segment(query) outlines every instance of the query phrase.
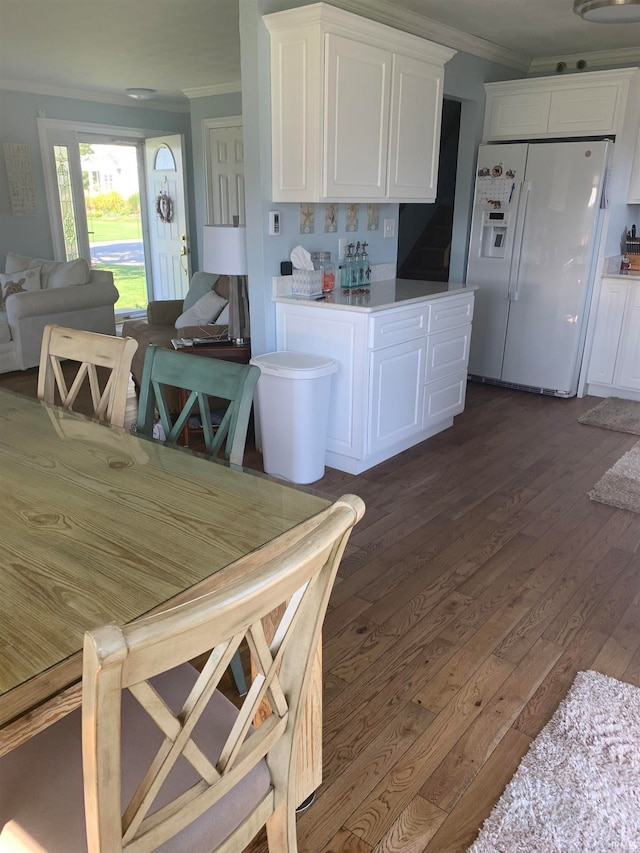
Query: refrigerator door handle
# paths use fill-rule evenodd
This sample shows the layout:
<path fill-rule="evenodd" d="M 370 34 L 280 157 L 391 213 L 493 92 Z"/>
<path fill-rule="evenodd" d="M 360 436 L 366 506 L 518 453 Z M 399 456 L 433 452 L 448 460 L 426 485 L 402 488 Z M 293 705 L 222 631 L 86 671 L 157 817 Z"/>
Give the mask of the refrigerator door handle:
<path fill-rule="evenodd" d="M 529 181 L 523 183 L 518 203 L 515 228 L 514 241 L 514 249 L 512 255 L 507 298 L 511 301 L 518 301 L 519 297 L 519 283 L 522 248 L 522 242 L 526 220 L 529 199 L 532 187 L 532 183 Z"/>

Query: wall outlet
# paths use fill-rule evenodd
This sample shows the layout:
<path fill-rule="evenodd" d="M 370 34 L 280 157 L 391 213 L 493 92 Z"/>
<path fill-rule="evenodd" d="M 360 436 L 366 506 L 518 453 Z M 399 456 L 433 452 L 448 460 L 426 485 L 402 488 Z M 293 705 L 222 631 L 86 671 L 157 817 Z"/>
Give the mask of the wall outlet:
<path fill-rule="evenodd" d="M 396 233 L 396 226 L 395 219 L 384 219 L 383 234 L 384 238 L 391 238 L 395 237 Z"/>
<path fill-rule="evenodd" d="M 341 262 L 346 255 L 347 251 L 348 238 L 339 238 L 338 243 L 338 261 Z"/>
<path fill-rule="evenodd" d="M 270 236 L 278 236 L 281 234 L 280 215 L 280 211 L 269 211 L 269 228 L 268 232 Z"/>

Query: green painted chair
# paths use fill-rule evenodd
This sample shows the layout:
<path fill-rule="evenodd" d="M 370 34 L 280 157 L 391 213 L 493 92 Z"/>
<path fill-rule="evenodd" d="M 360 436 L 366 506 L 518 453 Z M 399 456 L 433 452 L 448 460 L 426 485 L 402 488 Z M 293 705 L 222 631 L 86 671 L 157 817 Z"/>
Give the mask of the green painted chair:
<path fill-rule="evenodd" d="M 149 346 L 145 355 L 139 399 L 137 431 L 144 436 L 153 437 L 156 410 L 168 443 L 176 443 L 191 416 L 199 415 L 207 454 L 216 459 L 222 450 L 223 458 L 233 464 L 242 465 L 249 421 L 255 388 L 260 372 L 256 366 L 242 364 L 170 350 L 155 346 Z M 170 412 L 166 397 L 168 387 L 184 389 L 187 393 L 186 405 L 176 414 Z M 216 426 L 210 403 L 211 397 L 228 404 Z"/>
<path fill-rule="evenodd" d="M 176 443 L 183 430 L 188 418 L 193 416 L 194 410 L 198 413 L 202 424 L 204 442 L 209 456 L 217 459 L 224 443 L 223 457 L 232 464 L 242 465 L 248 427 L 255 387 L 260 374 L 258 367 L 149 346 L 145 355 L 138 408 L 137 432 L 152 438 L 157 411 L 168 442 Z M 172 415 L 167 404 L 166 387 L 181 388 L 188 392 L 186 404 L 177 415 Z M 231 668 L 238 693 L 243 696 L 248 691 L 239 652 L 231 660 Z M 217 427 L 212 424 L 211 396 L 223 403 L 229 401 Z"/>

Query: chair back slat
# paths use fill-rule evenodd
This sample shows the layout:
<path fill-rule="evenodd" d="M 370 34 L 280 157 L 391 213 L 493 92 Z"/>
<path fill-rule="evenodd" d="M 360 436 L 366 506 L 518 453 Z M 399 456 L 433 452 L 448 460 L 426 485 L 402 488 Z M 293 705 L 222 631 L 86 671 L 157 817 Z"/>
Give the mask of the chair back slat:
<path fill-rule="evenodd" d="M 146 352 L 141 382 L 137 427 L 139 432 L 149 437 L 153 435 L 156 413 L 163 428 L 167 441 L 176 444 L 193 413 L 199 414 L 203 432 L 203 439 L 207 454 L 216 458 L 221 451 L 226 460 L 238 465 L 242 464 L 253 397 L 259 373 L 257 367 L 170 350 L 150 345 Z M 187 393 L 186 403 L 179 412 L 171 412 L 167 400 L 166 388 L 181 388 Z M 212 424 L 211 397 L 224 401 L 226 407 L 217 426 Z"/>
<path fill-rule="evenodd" d="M 131 362 L 138 346 L 138 342 L 131 338 L 124 338 L 47 324 L 43 333 L 38 379 L 37 397 L 47 403 L 52 404 L 58 403 L 65 409 L 72 410 L 88 380 L 94 416 L 99 420 L 119 426 L 124 426 L 126 405 L 130 376 Z M 79 364 L 69 387 L 62 366 L 62 361 Z M 108 373 L 101 388 L 97 367 Z"/>
<path fill-rule="evenodd" d="M 122 628 L 110 625 L 86 634 L 83 679 L 83 747 L 89 852 L 150 851 L 174 837 L 230 793 L 261 764 L 269 774 L 264 792 L 225 841 L 243 850 L 262 822 L 286 810 L 295 833 L 292 769 L 295 759 L 312 661 L 338 566 L 352 528 L 365 512 L 363 502 L 348 494 L 308 521 L 228 567 L 233 580 L 168 611 L 136 621 Z M 121 723 L 122 692 L 128 690 L 148 716 L 148 725 L 159 727 L 159 747 L 139 776 L 141 780 L 124 805 L 124 816 L 114 806 L 114 797 L 120 802 Z M 249 641 L 257 674 L 241 706 L 224 726 L 214 754 L 201 735 L 208 706 L 219 698 L 218 684 L 243 637 Z M 207 662 L 184 689 L 179 700 L 164 700 L 162 679 L 209 650 Z M 195 773 L 194 781 L 163 799 L 162 793 L 178 764 L 186 759 Z M 267 641 L 262 620 L 276 612 L 282 613 L 272 641 Z M 254 727 L 257 711 L 266 696 L 270 709 L 263 722 Z M 211 836 L 211 849 L 216 849 L 221 840 Z"/>

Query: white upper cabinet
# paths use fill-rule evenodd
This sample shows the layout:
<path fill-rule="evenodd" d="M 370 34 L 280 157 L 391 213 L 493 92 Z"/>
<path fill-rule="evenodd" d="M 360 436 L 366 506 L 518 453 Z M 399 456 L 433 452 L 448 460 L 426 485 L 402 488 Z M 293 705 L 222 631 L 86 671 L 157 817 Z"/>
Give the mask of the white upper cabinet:
<path fill-rule="evenodd" d="M 395 54 L 393 68 L 393 87 L 391 104 L 387 191 L 389 197 L 404 199 L 436 200 L 437 187 L 441 121 L 443 93 L 443 68 L 438 65 Z"/>
<path fill-rule="evenodd" d="M 640 204 L 640 131 L 638 131 L 632 170 L 630 181 L 627 201 L 631 204 Z"/>
<path fill-rule="evenodd" d="M 386 153 L 388 149 L 390 92 L 393 56 L 390 52 L 370 45 L 360 43 L 332 34 L 326 34 L 326 58 L 327 90 L 334 94 L 325 104 L 326 114 L 326 161 L 324 186 L 321 191 L 324 197 L 348 200 L 365 196 L 380 199 L 386 196 Z"/>
<path fill-rule="evenodd" d="M 274 201 L 433 201 L 436 196 L 444 65 L 455 51 L 320 2 L 263 17 L 270 34 L 271 48 L 272 171 Z"/>
<path fill-rule="evenodd" d="M 636 69 L 630 68 L 569 75 L 565 77 L 553 77 L 533 78 L 485 84 L 486 98 L 484 141 L 525 138 L 566 137 L 620 133 L 624 120 L 630 82 L 636 75 Z"/>

